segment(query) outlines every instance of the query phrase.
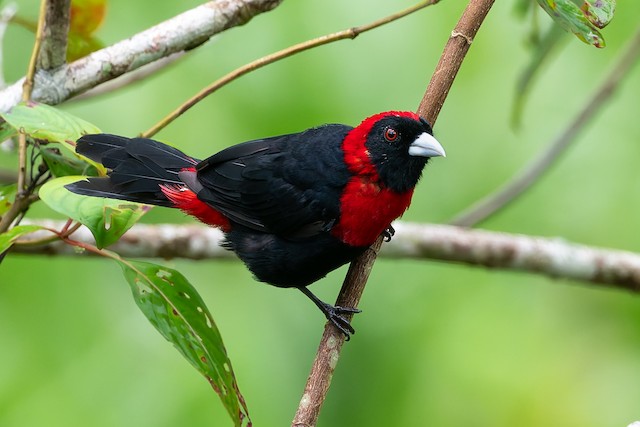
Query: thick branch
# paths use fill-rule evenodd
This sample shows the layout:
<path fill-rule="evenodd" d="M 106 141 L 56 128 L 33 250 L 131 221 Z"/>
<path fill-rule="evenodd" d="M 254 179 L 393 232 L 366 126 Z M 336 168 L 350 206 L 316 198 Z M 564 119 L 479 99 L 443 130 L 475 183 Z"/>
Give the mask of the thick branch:
<path fill-rule="evenodd" d="M 418 109 L 418 113 L 434 124 L 470 45 L 495 0 L 470 0 L 470 1 L 446 46 Z M 329 386 L 345 337 L 329 321 L 326 326 L 299 406 L 293 421 L 292 426 L 315 426 Z M 377 251 L 382 243 L 382 237 L 379 237 L 370 250 L 352 262 L 336 303 L 340 306 L 356 307 L 359 301 L 376 258 Z"/>
<path fill-rule="evenodd" d="M 392 240 L 382 246 L 379 255 L 385 258 L 447 261 L 496 269 L 501 269 L 540 274 L 548 277 L 594 283 L 636 292 L 640 292 L 640 253 L 593 247 L 569 242 L 556 238 L 547 238 L 470 229 L 452 226 L 398 222 L 393 224 L 397 232 Z M 124 257 L 161 258 L 180 258 L 197 260 L 212 259 L 235 259 L 232 253 L 219 247 L 223 235 L 219 230 L 199 225 L 178 226 L 174 225 L 148 225 L 138 224 L 123 236 L 121 240 L 109 248 Z M 45 245 L 31 246 L 20 244 L 14 246 L 12 253 L 35 254 L 57 256 L 79 256 L 76 249 L 58 240 Z M 93 245 L 94 241 L 88 229 L 81 227 L 73 236 L 74 240 Z M 65 225 L 64 221 L 32 221 L 28 223 L 59 230 Z M 43 231 L 29 235 L 29 239 L 41 239 L 51 236 L 50 232 Z M 89 251 L 83 255 L 93 256 Z"/>
<path fill-rule="evenodd" d="M 43 31 L 43 38 L 39 54 L 37 69 L 50 70 L 64 65 L 66 61 L 67 39 L 70 21 L 70 4 L 71 0 L 47 0 L 44 26 Z"/>
<path fill-rule="evenodd" d="M 77 61 L 59 68 L 51 73 L 43 71 L 37 72 L 32 99 L 49 104 L 54 105 L 107 81 L 171 54 L 191 49 L 201 45 L 214 35 L 232 27 L 244 24 L 257 14 L 271 10 L 280 4 L 281 0 L 219 0 L 209 2 L 190 10 L 125 40 L 91 54 Z M 0 92 L 0 112 L 6 112 L 20 101 L 22 86 L 22 80 Z"/>

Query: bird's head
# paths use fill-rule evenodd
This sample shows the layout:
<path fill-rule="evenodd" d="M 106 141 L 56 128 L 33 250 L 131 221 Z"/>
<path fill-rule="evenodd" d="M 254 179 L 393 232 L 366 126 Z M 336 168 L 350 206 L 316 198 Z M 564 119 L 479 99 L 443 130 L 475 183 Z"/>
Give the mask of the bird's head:
<path fill-rule="evenodd" d="M 412 112 L 389 111 L 372 116 L 366 119 L 349 133 L 344 142 L 345 160 L 351 172 L 355 174 L 374 177 L 387 188 L 393 191 L 401 193 L 413 189 L 420 178 L 423 168 L 431 157 L 445 156 L 445 151 L 438 141 L 434 138 L 431 126 L 425 119 Z"/>

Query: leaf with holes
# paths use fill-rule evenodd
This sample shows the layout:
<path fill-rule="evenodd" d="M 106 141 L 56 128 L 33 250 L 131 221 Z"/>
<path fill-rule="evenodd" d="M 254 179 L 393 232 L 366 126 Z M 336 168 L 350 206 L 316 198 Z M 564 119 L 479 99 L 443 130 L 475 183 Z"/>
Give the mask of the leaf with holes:
<path fill-rule="evenodd" d="M 26 234 L 34 232 L 42 229 L 42 227 L 34 225 L 22 225 L 11 228 L 12 229 L 4 233 L 0 234 L 0 254 L 1 254 L 10 248 L 14 244 L 17 239 Z"/>
<path fill-rule="evenodd" d="M 564 29 L 574 34 L 581 40 L 596 47 L 601 48 L 605 46 L 605 42 L 598 29 L 606 26 L 613 16 L 615 8 L 615 0 L 584 0 L 580 8 L 574 0 L 538 0 L 539 5 Z"/>
<path fill-rule="evenodd" d="M 54 142 L 58 143 L 75 153 L 75 141 L 83 135 L 87 134 L 100 133 L 100 129 L 90 123 L 71 114 L 47 105 L 31 101 L 16 105 L 10 112 L 1 114 L 4 120 L 8 123 L 15 129 L 23 132 L 32 138 L 50 142 Z"/>
<path fill-rule="evenodd" d="M 64 186 L 85 178 L 76 176 L 68 176 L 55 179 L 46 183 L 39 191 L 40 198 L 52 209 L 84 224 L 92 233 L 99 248 L 106 247 L 115 242 L 149 210 L 149 206 L 133 202 L 78 195 L 67 190 Z"/>
<path fill-rule="evenodd" d="M 178 349 L 181 354 L 204 376 L 219 396 L 236 426 L 251 425 L 246 405 L 237 385 L 236 379 L 219 332 L 210 313 L 201 297 L 184 276 L 177 271 L 150 263 L 119 260 L 124 274 L 131 287 L 135 301 L 146 317 L 159 332 Z"/>

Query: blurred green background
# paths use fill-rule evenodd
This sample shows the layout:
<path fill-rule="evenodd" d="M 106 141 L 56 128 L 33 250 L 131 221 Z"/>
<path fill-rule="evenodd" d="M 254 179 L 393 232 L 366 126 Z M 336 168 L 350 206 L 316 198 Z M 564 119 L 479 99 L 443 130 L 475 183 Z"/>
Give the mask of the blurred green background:
<path fill-rule="evenodd" d="M 640 418 L 640 296 L 536 276 L 427 261 L 379 261 L 375 266 L 354 325 L 359 332 L 345 348 L 318 425 L 381 426 L 403 425 L 472 426 L 623 427 Z M 8 255 L 0 272 L 0 427 L 50 426 L 141 427 L 232 425 L 210 387 L 150 325 L 138 311 L 117 265 L 106 260 Z M 531 57 L 526 43 L 532 22 L 516 17 L 513 2 L 497 2 L 481 30 L 445 104 L 435 130 L 449 157 L 431 163 L 404 220 L 441 223 L 508 179 L 566 125 L 597 86 L 638 25 L 640 2 L 619 2 L 616 17 L 604 33 L 608 47 L 599 51 L 568 36 L 541 74 L 527 104 L 522 128 L 515 132 L 509 124 L 516 82 Z M 372 32 L 287 59 L 245 77 L 205 100 L 157 136 L 200 158 L 246 139 L 297 131 L 329 121 L 355 124 L 370 114 L 389 109 L 415 110 L 445 43 L 467 2 L 450 0 Z M 640 251 L 638 235 L 640 132 L 637 115 L 640 90 L 640 68 L 636 68 L 610 103 L 551 172 L 534 189 L 482 226 L 489 229 L 563 238 L 576 242 Z M 185 274 L 203 296 L 220 327 L 255 426 L 288 426 L 297 407 L 324 323 L 320 314 L 299 292 L 272 288 L 256 282 L 239 262 L 194 262 L 175 260 L 165 262 Z M 330 0 L 310 2 L 287 0 L 278 8 L 224 34 L 155 77 L 106 96 L 65 104 L 63 108 L 114 134 L 133 135 L 144 130 L 204 86 L 239 65 L 299 41 L 368 22 L 413 4 L 409 1 Z M 109 45 L 198 4 L 195 0 L 179 2 L 110 0 L 106 20 L 96 35 Z M 11 26 L 4 41 L 5 73 L 10 82 L 24 74 L 34 35 L 19 27 Z M 345 269 L 335 272 L 312 289 L 325 300 L 335 299 Z M 192 222 L 177 212 L 157 208 L 144 218 L 144 222 Z M 20 15 L 36 18 L 37 1 L 19 0 Z M 16 165 L 15 154 L 1 152 L 1 167 Z M 45 206 L 36 206 L 30 217 L 54 217 Z M 543 28 L 550 20 L 540 15 Z"/>

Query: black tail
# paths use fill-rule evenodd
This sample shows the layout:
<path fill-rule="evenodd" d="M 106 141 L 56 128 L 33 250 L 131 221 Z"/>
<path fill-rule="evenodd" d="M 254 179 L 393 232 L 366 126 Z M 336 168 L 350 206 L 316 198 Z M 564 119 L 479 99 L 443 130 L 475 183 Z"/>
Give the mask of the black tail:
<path fill-rule="evenodd" d="M 100 178 L 91 178 L 87 181 L 81 181 L 65 186 L 72 192 L 84 195 L 119 199 L 162 206 L 172 206 L 171 202 L 166 198 L 160 189 L 159 184 L 170 184 L 183 185 L 178 176 L 178 172 L 186 168 L 195 167 L 198 161 L 172 147 L 150 139 L 138 138 L 129 138 L 107 134 L 84 135 L 77 141 L 76 152 L 104 165 L 109 171 L 108 176 Z"/>

